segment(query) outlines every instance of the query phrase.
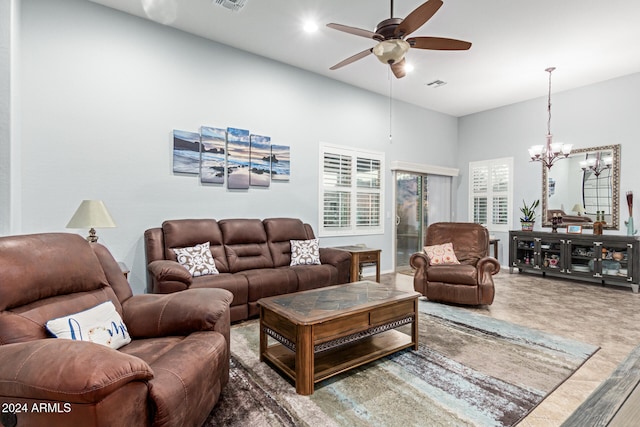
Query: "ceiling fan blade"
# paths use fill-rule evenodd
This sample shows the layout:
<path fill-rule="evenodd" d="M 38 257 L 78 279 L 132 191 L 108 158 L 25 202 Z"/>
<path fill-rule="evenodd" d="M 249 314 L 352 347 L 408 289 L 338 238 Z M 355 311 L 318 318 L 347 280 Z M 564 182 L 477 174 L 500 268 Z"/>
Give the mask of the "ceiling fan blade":
<path fill-rule="evenodd" d="M 349 64 L 365 57 L 372 53 L 372 48 L 370 48 L 354 55 L 342 61 L 331 67 L 330 66 L 330 70 L 335 70 Z"/>
<path fill-rule="evenodd" d="M 406 75 L 405 64 L 405 59 L 404 57 L 401 61 L 394 63 L 390 65 L 392 71 L 396 78 L 401 78 L 405 76 Z"/>
<path fill-rule="evenodd" d="M 375 33 L 371 31 L 345 25 L 333 23 L 328 23 L 327 27 L 335 29 L 344 32 L 368 38 L 374 38 Z"/>
<path fill-rule="evenodd" d="M 430 19 L 438 10 L 443 4 L 443 0 L 428 0 L 409 14 L 398 26 L 395 30 L 395 35 L 399 37 L 403 37 L 415 31 Z"/>
<path fill-rule="evenodd" d="M 406 40 L 412 48 L 435 50 L 467 50 L 471 47 L 472 43 L 465 41 L 455 39 L 436 37 L 414 37 Z"/>

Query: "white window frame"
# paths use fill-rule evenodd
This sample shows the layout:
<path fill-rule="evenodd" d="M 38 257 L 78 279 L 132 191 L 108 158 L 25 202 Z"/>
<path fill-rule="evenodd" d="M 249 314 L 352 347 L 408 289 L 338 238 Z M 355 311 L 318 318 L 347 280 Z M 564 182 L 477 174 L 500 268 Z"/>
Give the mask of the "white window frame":
<path fill-rule="evenodd" d="M 469 220 L 474 222 L 475 214 L 475 197 L 487 197 L 487 219 L 486 223 L 481 223 L 492 232 L 507 232 L 512 229 L 513 219 L 513 157 L 512 157 L 472 162 L 469 163 L 469 200 L 468 204 L 469 208 Z M 508 178 L 507 189 L 502 191 L 495 190 L 492 180 L 494 170 L 505 167 L 505 165 L 508 169 Z M 494 201 L 499 197 L 507 197 L 506 218 L 506 223 L 494 223 Z M 486 191 L 476 191 L 474 187 L 474 170 L 478 169 L 486 169 L 486 174 L 487 186 Z"/>
<path fill-rule="evenodd" d="M 385 153 L 358 149 L 350 147 L 324 143 L 320 143 L 319 158 L 319 217 L 318 236 L 323 237 L 353 235 L 361 235 L 384 234 L 384 193 Z M 348 213 L 348 217 L 342 218 L 345 222 L 343 226 L 333 226 L 329 227 L 325 225 L 325 195 L 329 192 L 342 192 L 350 201 Z M 325 180 L 325 155 L 338 156 L 343 159 L 350 159 L 351 167 L 349 172 L 351 177 L 350 185 L 333 185 L 330 179 Z M 379 187 L 359 186 L 357 173 L 358 159 L 372 161 L 373 165 L 379 161 L 378 177 Z M 375 222 L 377 215 L 377 225 L 358 225 L 358 194 L 362 197 L 378 197 L 378 206 L 372 217 Z"/>

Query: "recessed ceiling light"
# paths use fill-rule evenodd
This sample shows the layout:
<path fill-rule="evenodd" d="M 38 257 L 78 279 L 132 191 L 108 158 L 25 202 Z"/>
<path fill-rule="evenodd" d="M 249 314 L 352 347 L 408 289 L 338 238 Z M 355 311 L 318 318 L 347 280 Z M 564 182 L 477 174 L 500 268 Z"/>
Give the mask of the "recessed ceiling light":
<path fill-rule="evenodd" d="M 415 70 L 413 64 L 406 62 L 405 63 L 404 68 L 405 72 L 409 73 Z"/>
<path fill-rule="evenodd" d="M 306 21 L 303 26 L 304 31 L 308 33 L 312 33 L 317 31 L 318 29 L 318 25 L 313 21 Z"/>

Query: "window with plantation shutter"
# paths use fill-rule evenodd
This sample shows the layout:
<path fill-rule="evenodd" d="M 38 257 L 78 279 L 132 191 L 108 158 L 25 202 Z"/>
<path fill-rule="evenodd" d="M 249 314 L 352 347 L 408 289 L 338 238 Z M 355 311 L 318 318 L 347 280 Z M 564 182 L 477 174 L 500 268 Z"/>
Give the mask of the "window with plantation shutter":
<path fill-rule="evenodd" d="M 469 187 L 470 191 L 469 216 L 474 222 L 484 225 L 491 231 L 507 231 L 511 228 L 513 205 L 513 158 L 507 158 L 489 160 L 469 163 Z"/>
<path fill-rule="evenodd" d="M 384 232 L 383 224 L 383 197 L 382 174 L 384 159 L 384 153 L 368 152 L 345 147 L 321 144 L 320 149 L 320 201 L 321 202 L 319 236 L 325 236 L 368 234 L 380 234 Z"/>

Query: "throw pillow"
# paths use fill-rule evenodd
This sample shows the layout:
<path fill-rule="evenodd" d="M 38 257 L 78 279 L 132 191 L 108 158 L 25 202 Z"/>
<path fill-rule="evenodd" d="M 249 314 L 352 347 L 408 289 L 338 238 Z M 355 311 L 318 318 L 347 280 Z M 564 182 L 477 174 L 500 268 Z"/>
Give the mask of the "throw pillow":
<path fill-rule="evenodd" d="M 291 266 L 300 265 L 308 265 L 321 264 L 319 253 L 319 239 L 311 239 L 309 240 L 290 240 L 291 248 Z"/>
<path fill-rule="evenodd" d="M 430 265 L 455 264 L 460 264 L 455 254 L 452 243 L 445 243 L 440 245 L 426 246 L 424 247 L 424 251 L 430 259 Z"/>
<path fill-rule="evenodd" d="M 219 274 L 210 250 L 210 242 L 204 242 L 206 243 L 196 245 L 192 247 L 182 248 L 176 248 L 172 249 L 176 255 L 178 263 L 187 269 L 193 277 L 215 274 Z"/>
<path fill-rule="evenodd" d="M 130 342 L 131 338 L 123 321 L 111 301 L 107 301 L 87 310 L 67 316 L 50 320 L 46 323 L 46 327 L 56 338 L 60 338 L 83 341 L 87 341 L 107 346 L 112 348 L 117 349 Z"/>

